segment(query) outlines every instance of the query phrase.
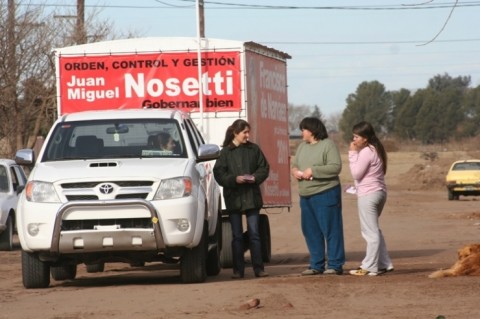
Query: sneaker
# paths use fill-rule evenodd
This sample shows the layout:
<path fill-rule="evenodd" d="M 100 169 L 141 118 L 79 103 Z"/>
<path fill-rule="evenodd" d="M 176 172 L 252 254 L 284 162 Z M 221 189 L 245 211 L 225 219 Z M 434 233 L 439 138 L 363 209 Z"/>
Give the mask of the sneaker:
<path fill-rule="evenodd" d="M 230 277 L 233 279 L 240 279 L 244 278 L 244 275 L 239 273 L 235 273 Z"/>
<path fill-rule="evenodd" d="M 328 269 L 324 271 L 323 274 L 328 275 L 333 274 L 337 275 L 341 275 L 343 274 L 343 270 L 341 269 Z"/>
<path fill-rule="evenodd" d="M 385 273 L 394 271 L 394 267 L 393 266 L 389 266 L 389 267 L 381 269 L 378 270 L 378 274 L 385 274 Z"/>
<path fill-rule="evenodd" d="M 264 271 L 260 271 L 254 275 L 257 277 L 267 277 L 270 275 L 266 272 Z"/>
<path fill-rule="evenodd" d="M 301 273 L 302 276 L 307 276 L 318 275 L 322 273 L 323 272 L 315 269 L 310 268 L 306 270 Z"/>
<path fill-rule="evenodd" d="M 367 270 L 361 269 L 363 268 L 359 268 L 355 270 L 351 270 L 349 273 L 352 275 L 359 276 L 366 276 L 364 275 L 372 276 L 376 276 L 379 274 L 376 272 L 371 272 Z"/>

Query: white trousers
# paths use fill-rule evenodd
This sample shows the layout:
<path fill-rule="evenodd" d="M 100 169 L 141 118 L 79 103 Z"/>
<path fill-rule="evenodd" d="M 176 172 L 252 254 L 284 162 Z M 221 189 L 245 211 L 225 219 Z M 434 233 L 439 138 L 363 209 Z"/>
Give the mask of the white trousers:
<path fill-rule="evenodd" d="M 358 207 L 361 230 L 361 233 L 367 244 L 366 253 L 361 265 L 362 269 L 372 272 L 378 272 L 379 269 L 386 269 L 393 266 L 387 250 L 386 244 L 381 230 L 379 226 L 379 218 L 383 210 L 388 195 L 383 191 L 378 191 L 359 197 L 358 198 Z"/>

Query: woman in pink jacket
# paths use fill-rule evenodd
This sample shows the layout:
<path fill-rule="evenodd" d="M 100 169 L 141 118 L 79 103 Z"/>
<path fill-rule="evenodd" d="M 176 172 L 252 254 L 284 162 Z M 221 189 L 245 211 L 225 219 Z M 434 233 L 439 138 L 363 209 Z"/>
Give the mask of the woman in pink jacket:
<path fill-rule="evenodd" d="M 359 268 L 355 270 L 351 270 L 349 274 L 360 276 L 368 275 L 375 276 L 386 272 L 393 271 L 393 265 L 388 253 L 385 241 L 381 230 L 379 227 L 379 219 L 387 199 L 387 190 L 384 177 L 387 169 L 387 154 L 382 144 L 376 135 L 372 125 L 367 122 L 363 121 L 353 126 L 353 140 L 350 144 L 349 151 L 349 164 L 351 173 L 355 183 L 356 192 L 358 200 L 358 209 L 362 236 L 367 243 L 366 254 Z"/>

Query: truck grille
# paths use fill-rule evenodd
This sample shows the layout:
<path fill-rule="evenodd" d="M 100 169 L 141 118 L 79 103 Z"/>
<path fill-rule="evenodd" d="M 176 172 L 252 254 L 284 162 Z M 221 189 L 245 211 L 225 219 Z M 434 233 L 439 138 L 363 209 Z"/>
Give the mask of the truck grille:
<path fill-rule="evenodd" d="M 65 189 L 80 188 L 93 188 L 100 184 L 107 183 L 112 183 L 117 185 L 120 187 L 133 187 L 150 186 L 154 185 L 152 181 L 117 181 L 113 182 L 109 181 L 103 181 L 99 182 L 95 181 L 96 182 L 87 182 L 69 183 L 65 183 L 61 184 L 61 187 Z"/>
<path fill-rule="evenodd" d="M 88 230 L 94 230 L 96 226 L 103 226 L 118 225 L 122 229 L 128 228 L 147 229 L 153 229 L 151 218 L 138 218 L 136 219 L 112 219 L 90 220 L 63 220 L 61 227 L 62 231 Z"/>
<path fill-rule="evenodd" d="M 64 183 L 60 185 L 67 201 L 77 201 L 100 200 L 105 199 L 98 189 L 98 187 L 107 184 L 115 185 L 114 186 L 116 194 L 114 198 L 117 199 L 147 199 L 150 193 L 153 191 L 152 186 L 155 182 L 146 180 L 140 181 L 134 181 L 129 180 L 125 181 L 102 181 L 80 182 Z"/>
<path fill-rule="evenodd" d="M 68 201 L 72 201 L 91 200 L 99 200 L 98 196 L 94 195 L 67 195 L 66 197 Z M 125 194 L 118 195 L 114 198 L 116 199 L 146 199 L 148 195 L 148 193 L 133 193 L 131 194 Z"/>

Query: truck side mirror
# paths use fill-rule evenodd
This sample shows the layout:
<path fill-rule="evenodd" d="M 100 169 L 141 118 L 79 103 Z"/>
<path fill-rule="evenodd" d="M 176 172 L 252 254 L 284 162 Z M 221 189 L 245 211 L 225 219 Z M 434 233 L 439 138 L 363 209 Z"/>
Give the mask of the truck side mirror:
<path fill-rule="evenodd" d="M 29 167 L 34 165 L 35 155 L 33 150 L 31 149 L 22 149 L 17 151 L 15 157 L 15 161 L 18 165 L 27 166 Z"/>

